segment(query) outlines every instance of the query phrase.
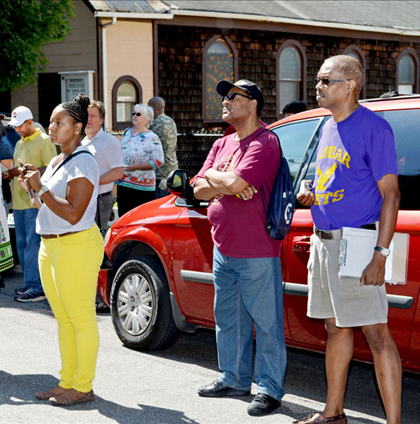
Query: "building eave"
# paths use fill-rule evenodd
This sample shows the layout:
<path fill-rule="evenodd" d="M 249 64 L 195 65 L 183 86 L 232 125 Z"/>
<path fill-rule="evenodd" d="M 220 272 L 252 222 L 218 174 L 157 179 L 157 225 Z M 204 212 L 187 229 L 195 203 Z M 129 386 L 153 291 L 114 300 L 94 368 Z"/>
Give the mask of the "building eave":
<path fill-rule="evenodd" d="M 188 11 L 178 10 L 171 10 L 170 13 L 174 15 L 196 17 L 201 17 L 221 19 L 242 20 L 275 23 L 315 27 L 350 30 L 354 31 L 380 33 L 416 37 L 420 37 L 420 31 L 415 30 L 408 28 L 394 28 L 352 24 L 327 22 L 309 20 L 267 16 L 226 13 Z"/>
<path fill-rule="evenodd" d="M 94 13 L 94 16 L 98 18 L 118 18 L 125 19 L 148 20 L 154 20 L 173 19 L 175 15 L 169 14 L 140 13 L 122 12 L 108 12 L 100 11 Z"/>

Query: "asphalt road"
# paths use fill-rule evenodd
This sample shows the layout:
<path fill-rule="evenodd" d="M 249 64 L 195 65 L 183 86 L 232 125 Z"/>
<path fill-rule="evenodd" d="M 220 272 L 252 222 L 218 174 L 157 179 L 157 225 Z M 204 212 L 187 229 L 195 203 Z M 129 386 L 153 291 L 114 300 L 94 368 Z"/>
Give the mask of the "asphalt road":
<path fill-rule="evenodd" d="M 95 402 L 63 408 L 50 405 L 47 401 L 39 401 L 33 396 L 36 391 L 51 388 L 58 383 L 60 364 L 56 324 L 47 301 L 34 304 L 19 304 L 13 300 L 14 289 L 22 286 L 22 275 L 19 266 L 5 276 L 6 288 L 0 291 L 0 423 L 83 424 L 109 423 L 210 424 L 285 423 L 291 423 L 294 419 L 306 416 L 309 412 L 322 410 L 326 394 L 323 356 L 288 349 L 288 368 L 285 388 L 287 392 L 280 409 L 270 416 L 258 418 L 247 416 L 246 408 L 253 396 L 242 398 L 212 399 L 197 397 L 196 390 L 198 386 L 209 383 L 218 376 L 217 360 L 214 333 L 210 331 L 200 331 L 194 335 L 185 335 L 172 347 L 164 351 L 144 353 L 124 348 L 114 332 L 109 314 L 98 315 L 101 340 L 96 379 L 94 383 L 96 398 Z M 345 410 L 350 424 L 385 423 L 384 414 L 374 379 L 372 365 L 352 364 L 346 399 Z M 403 381 L 403 424 L 420 424 L 420 376 L 405 374 Z M 256 393 L 255 384 L 252 393 Z"/>

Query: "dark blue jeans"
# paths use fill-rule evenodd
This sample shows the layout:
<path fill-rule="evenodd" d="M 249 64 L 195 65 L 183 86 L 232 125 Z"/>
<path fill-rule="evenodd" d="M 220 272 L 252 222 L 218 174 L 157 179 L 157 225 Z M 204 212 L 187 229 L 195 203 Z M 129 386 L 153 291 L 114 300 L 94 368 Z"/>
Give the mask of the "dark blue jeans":
<path fill-rule="evenodd" d="M 15 210 L 13 212 L 15 224 L 16 246 L 24 277 L 24 283 L 27 288 L 42 292 L 43 292 L 40 277 L 38 263 L 38 256 L 40 244 L 40 236 L 35 231 L 38 209 L 32 207 L 31 209 Z"/>
<path fill-rule="evenodd" d="M 215 304 L 214 308 L 216 324 L 216 335 L 219 363 L 219 367 L 222 373 L 219 379 L 223 381 L 230 387 L 240 390 L 250 390 L 252 381 L 253 345 L 253 323 L 256 330 L 256 350 L 254 372 L 254 379 L 258 386 L 258 393 L 264 393 L 280 401 L 285 393 L 283 386 L 287 362 L 283 322 L 283 293 L 280 257 L 270 258 L 235 258 L 222 255 L 215 246 L 213 265 L 215 292 Z"/>

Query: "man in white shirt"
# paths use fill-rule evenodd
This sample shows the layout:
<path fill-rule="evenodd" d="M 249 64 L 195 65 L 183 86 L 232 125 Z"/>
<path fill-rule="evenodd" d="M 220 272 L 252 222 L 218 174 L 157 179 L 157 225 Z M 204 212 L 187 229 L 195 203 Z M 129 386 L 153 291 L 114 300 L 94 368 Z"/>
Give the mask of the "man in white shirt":
<path fill-rule="evenodd" d="M 95 219 L 104 237 L 107 230 L 107 224 L 111 215 L 114 202 L 114 198 L 112 192 L 114 181 L 123 177 L 123 163 L 120 143 L 117 138 L 108 133 L 104 132 L 102 128 L 105 116 L 105 111 L 103 103 L 99 101 L 92 100 L 88 109 L 89 119 L 86 128 L 86 136 L 82 141 L 82 145 L 87 146 L 89 150 L 93 155 L 98 163 L 100 174 L 100 184 L 98 198 L 97 214 Z"/>

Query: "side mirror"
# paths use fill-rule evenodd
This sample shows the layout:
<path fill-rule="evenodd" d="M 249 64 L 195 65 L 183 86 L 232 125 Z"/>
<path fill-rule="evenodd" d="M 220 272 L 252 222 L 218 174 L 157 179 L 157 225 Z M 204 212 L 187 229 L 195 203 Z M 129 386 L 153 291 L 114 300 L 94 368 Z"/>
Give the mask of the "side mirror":
<path fill-rule="evenodd" d="M 171 172 L 167 178 L 167 188 L 170 193 L 187 200 L 191 200 L 194 199 L 193 187 L 189 183 L 188 173 L 184 170 L 178 169 Z"/>

